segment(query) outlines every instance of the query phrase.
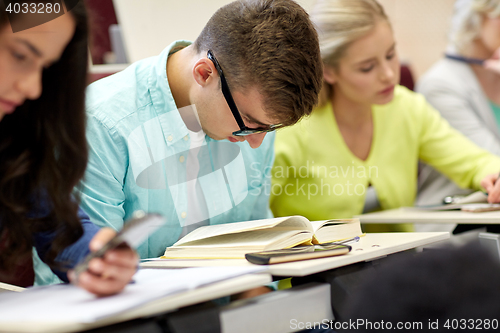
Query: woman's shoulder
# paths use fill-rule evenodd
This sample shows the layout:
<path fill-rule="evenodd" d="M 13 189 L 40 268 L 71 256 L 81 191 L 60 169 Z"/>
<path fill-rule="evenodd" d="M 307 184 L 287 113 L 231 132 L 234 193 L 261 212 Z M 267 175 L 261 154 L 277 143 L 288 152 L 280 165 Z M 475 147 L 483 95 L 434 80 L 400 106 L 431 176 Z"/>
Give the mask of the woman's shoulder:
<path fill-rule="evenodd" d="M 468 64 L 454 60 L 443 58 L 437 62 L 418 79 L 416 86 L 416 91 L 423 92 L 427 90 L 436 88 L 440 86 L 450 87 L 454 87 L 455 90 L 462 87 L 466 87 L 470 84 L 471 80 L 475 75 Z"/>

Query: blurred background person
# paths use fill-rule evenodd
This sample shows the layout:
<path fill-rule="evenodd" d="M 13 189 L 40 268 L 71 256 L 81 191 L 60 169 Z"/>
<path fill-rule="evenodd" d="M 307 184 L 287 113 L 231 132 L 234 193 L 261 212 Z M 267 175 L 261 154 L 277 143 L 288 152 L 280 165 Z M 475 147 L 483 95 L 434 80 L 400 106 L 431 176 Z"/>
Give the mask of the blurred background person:
<path fill-rule="evenodd" d="M 439 61 L 421 77 L 417 84 L 416 91 L 422 93 L 450 124 L 476 144 L 496 155 L 500 155 L 500 74 L 491 69 L 495 68 L 495 52 L 500 46 L 500 0 L 458 0 L 455 4 L 455 8 L 450 35 L 450 42 L 445 57 Z M 458 187 L 451 180 L 428 165 L 424 165 L 419 175 L 419 191 L 416 203 L 420 205 L 441 204 L 445 196 L 470 194 L 471 190 Z M 426 224 L 416 226 L 417 231 L 453 231 L 457 225 Z M 475 226 L 460 225 L 454 232 L 467 231 Z M 482 62 L 491 58 L 490 62 Z"/>

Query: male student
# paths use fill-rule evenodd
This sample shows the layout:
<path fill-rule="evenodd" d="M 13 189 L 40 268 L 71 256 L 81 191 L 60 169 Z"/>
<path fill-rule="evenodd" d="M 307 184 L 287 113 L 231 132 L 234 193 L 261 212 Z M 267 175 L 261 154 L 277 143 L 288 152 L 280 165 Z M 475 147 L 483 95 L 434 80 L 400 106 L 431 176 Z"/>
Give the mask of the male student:
<path fill-rule="evenodd" d="M 88 137 L 90 153 L 86 175 L 80 187 L 82 206 L 96 224 L 119 229 L 135 210 L 160 213 L 167 218 L 167 226 L 156 232 L 137 250 L 142 258 L 161 256 L 165 249 L 191 230 L 204 225 L 268 218 L 272 216 L 269 209 L 270 171 L 274 156 L 273 146 L 275 129 L 294 124 L 302 117 L 309 114 L 316 103 L 322 80 L 322 72 L 317 35 L 305 11 L 292 0 L 240 0 L 220 8 L 211 18 L 195 42 L 177 41 L 168 46 L 160 55 L 137 62 L 121 72 L 90 85 L 87 91 Z"/>

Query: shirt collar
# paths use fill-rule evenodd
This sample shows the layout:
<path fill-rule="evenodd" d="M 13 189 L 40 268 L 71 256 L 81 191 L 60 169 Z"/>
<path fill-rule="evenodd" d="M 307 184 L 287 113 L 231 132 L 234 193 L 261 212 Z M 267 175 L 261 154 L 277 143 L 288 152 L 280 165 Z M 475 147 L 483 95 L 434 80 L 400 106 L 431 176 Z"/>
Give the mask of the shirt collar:
<path fill-rule="evenodd" d="M 162 128 L 166 137 L 173 136 L 175 140 L 167 140 L 168 145 L 187 135 L 188 131 L 182 119 L 179 114 L 168 82 L 166 69 L 168 57 L 179 50 L 192 44 L 192 42 L 184 40 L 174 42 L 164 49 L 157 58 L 155 66 L 152 69 L 148 79 L 148 86 L 153 107 L 160 120 Z M 171 110 L 176 112 L 171 114 Z"/>

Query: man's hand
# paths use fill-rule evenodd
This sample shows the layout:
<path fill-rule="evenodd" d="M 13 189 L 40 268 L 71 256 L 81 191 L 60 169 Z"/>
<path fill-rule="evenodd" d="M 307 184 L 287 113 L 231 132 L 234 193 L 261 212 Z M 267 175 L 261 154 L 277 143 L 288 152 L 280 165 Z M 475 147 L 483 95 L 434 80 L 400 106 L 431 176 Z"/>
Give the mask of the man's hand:
<path fill-rule="evenodd" d="M 115 294 L 121 291 L 130 281 L 137 269 L 138 263 L 138 256 L 134 250 L 127 246 L 123 246 L 114 249 L 107 252 L 103 258 L 94 258 L 89 263 L 88 270 L 80 274 L 78 278 L 78 286 L 86 290 L 99 296 L 105 296 Z M 95 252 L 116 235 L 115 231 L 109 228 L 103 228 L 94 236 L 89 245 L 91 251 Z M 68 271 L 68 277 L 71 282 L 75 281 L 74 271 Z"/>

